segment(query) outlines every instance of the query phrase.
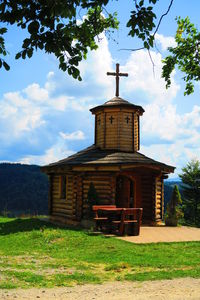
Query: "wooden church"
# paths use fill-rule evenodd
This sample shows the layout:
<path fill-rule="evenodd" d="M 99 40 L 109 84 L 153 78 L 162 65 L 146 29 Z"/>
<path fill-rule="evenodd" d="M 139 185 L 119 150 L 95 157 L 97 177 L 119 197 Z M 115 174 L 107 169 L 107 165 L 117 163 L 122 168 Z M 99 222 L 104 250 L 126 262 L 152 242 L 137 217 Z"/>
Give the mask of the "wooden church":
<path fill-rule="evenodd" d="M 175 168 L 147 157 L 139 152 L 140 148 L 140 118 L 143 114 L 144 110 L 141 106 L 135 105 L 119 97 L 119 76 L 128 76 L 128 73 L 119 73 L 119 63 L 116 66 L 116 72 L 112 73 L 108 72 L 107 75 L 114 75 L 116 78 L 116 96 L 112 99 L 99 106 L 90 109 L 91 113 L 95 116 L 95 128 L 94 145 L 91 146 L 73 155 L 54 163 L 48 165 L 41 168 L 49 177 L 49 209 L 50 219 L 57 222 L 72 225 L 83 224 L 88 215 L 88 210 L 92 208 L 88 204 L 88 192 L 92 182 L 98 195 L 98 204 L 105 205 L 115 205 L 120 207 L 143 208 L 143 223 L 151 224 L 155 224 L 159 222 L 163 219 L 164 207 L 164 181 Z"/>

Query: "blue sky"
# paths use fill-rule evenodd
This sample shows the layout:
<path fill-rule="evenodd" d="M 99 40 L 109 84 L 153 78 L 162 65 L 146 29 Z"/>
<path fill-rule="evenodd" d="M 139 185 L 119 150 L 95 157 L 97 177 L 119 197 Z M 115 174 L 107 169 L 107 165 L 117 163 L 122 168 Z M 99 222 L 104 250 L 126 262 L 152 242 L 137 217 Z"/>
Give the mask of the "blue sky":
<path fill-rule="evenodd" d="M 196 0 L 175 0 L 170 13 L 163 19 L 156 40 L 158 51 L 151 51 L 155 66 L 155 76 L 154 78 L 151 61 L 145 50 L 135 52 L 119 50 L 123 48 L 136 48 L 141 45 L 138 41 L 127 36 L 128 32 L 125 25 L 131 9 L 132 1 L 128 0 L 110 2 L 108 10 L 118 12 L 121 28 L 113 35 L 113 39 L 109 39 L 103 34 L 98 50 L 90 52 L 87 60 L 82 62 L 80 66 L 83 82 L 78 82 L 59 70 L 57 61 L 53 55 L 48 55 L 40 51 L 34 54 L 33 58 L 24 60 L 14 60 L 15 53 L 20 49 L 20 45 L 26 34 L 15 27 L 10 27 L 6 36 L 7 48 L 10 54 L 7 60 L 11 67 L 9 72 L 0 69 L 0 139 L 1 143 L 0 152 L 0 161 L 18 162 L 43 165 L 58 160 L 86 147 L 92 144 L 94 140 L 94 119 L 89 110 L 93 106 L 103 103 L 113 97 L 115 92 L 114 79 L 106 76 L 106 72 L 114 70 L 116 62 L 120 63 L 121 70 L 129 73 L 129 77 L 121 79 L 120 86 L 120 96 L 125 99 L 135 104 L 142 105 L 146 111 L 141 118 L 141 153 L 160 161 L 173 165 L 177 167 L 176 176 L 187 162 L 194 158 L 200 159 L 200 123 L 199 84 L 196 85 L 195 93 L 191 96 L 184 97 L 184 84 L 181 79 L 182 75 L 178 71 L 174 72 L 172 86 L 166 91 L 164 82 L 160 77 L 162 65 L 161 61 L 167 53 L 167 46 L 174 45 L 174 36 L 176 29 L 175 17 L 179 15 L 183 17 L 189 16 L 192 22 L 200 27 L 199 20 L 200 2 Z M 157 9 L 158 16 L 166 11 L 169 0 L 159 2 Z"/>

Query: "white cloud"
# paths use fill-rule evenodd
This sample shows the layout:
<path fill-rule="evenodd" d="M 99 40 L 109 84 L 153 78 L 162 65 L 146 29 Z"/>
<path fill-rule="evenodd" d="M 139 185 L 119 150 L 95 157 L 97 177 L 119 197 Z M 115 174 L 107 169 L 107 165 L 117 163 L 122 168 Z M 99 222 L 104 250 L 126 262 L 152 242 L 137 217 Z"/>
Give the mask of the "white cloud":
<path fill-rule="evenodd" d="M 30 99 L 34 101 L 47 101 L 49 97 L 47 89 L 43 88 L 40 87 L 39 84 L 33 83 L 23 90 L 23 91 L 26 95 Z"/>
<path fill-rule="evenodd" d="M 41 155 L 28 155 L 20 159 L 19 162 L 25 164 L 33 164 L 46 165 L 55 162 L 59 160 L 67 157 L 75 153 L 74 152 L 73 150 L 68 150 L 66 144 L 63 143 L 59 141 L 57 143 L 45 151 L 45 153 Z"/>
<path fill-rule="evenodd" d="M 152 102 L 156 102 L 160 104 L 168 103 L 174 99 L 180 87 L 175 83 L 174 78 L 174 72 L 172 75 L 172 83 L 170 88 L 167 91 L 165 87 L 165 82 L 163 78 L 161 78 L 162 66 L 162 57 L 160 53 L 156 53 L 151 50 L 151 57 L 155 65 L 153 74 L 153 66 L 150 58 L 146 50 L 142 50 L 140 51 L 131 53 L 130 57 L 124 67 L 124 69 L 128 72 L 129 76 L 124 82 L 125 90 L 131 93 L 135 91 L 140 90 L 146 93 L 147 101 Z"/>
<path fill-rule="evenodd" d="M 29 100 L 24 98 L 20 92 L 11 92 L 5 94 L 3 99 L 0 102 L 0 112 L 1 110 L 0 122 L 2 129 L 6 128 L 6 129 L 10 135 L 7 136 L 11 137 L 16 137 L 25 132 L 23 131 L 30 131 L 44 124 L 46 122 L 42 119 L 42 115 L 40 107 L 34 106 Z"/>
<path fill-rule="evenodd" d="M 172 141 L 179 135 L 184 133 L 180 125 L 181 125 L 182 121 L 181 117 L 177 114 L 176 110 L 176 106 L 170 104 L 166 106 L 161 106 L 156 103 L 152 103 L 154 104 L 148 104 L 145 108 L 145 113 L 142 120 L 142 135 L 147 136 L 149 136 L 147 135 L 159 137 L 168 141 Z"/>
<path fill-rule="evenodd" d="M 114 96 L 115 88 L 115 79 L 106 75 L 107 71 L 115 70 L 114 61 L 108 47 L 108 41 L 104 35 L 97 51 L 93 51 L 88 54 L 88 60 L 81 63 L 80 68 L 82 73 L 83 81 L 79 82 L 60 72 L 49 72 L 44 87 L 35 82 L 29 85 L 20 91 L 6 93 L 0 101 L 0 122 L 1 130 L 0 134 L 1 144 L 6 148 L 8 144 L 12 152 L 16 153 L 15 144 L 19 145 L 26 144 L 18 153 L 14 156 L 13 161 L 19 160 L 24 163 L 46 164 L 63 158 L 71 154 L 93 139 L 92 135 L 89 139 L 86 133 L 90 131 L 93 135 L 93 117 L 87 113 L 89 108 L 106 101 Z M 119 67 L 121 71 L 129 73 L 129 77 L 120 81 L 120 95 L 127 100 L 134 99 L 139 93 L 142 103 L 134 103 L 144 106 L 145 112 L 141 120 L 141 151 L 150 157 L 178 167 L 178 171 L 189 160 L 194 157 L 199 157 L 200 149 L 200 105 L 195 105 L 190 112 L 182 114 L 178 111 L 176 104 L 176 97 L 180 87 L 175 80 L 175 72 L 172 76 L 172 87 L 166 91 L 164 81 L 161 77 L 162 61 L 162 54 L 151 51 L 151 55 L 155 65 L 155 78 L 153 74 L 153 67 L 147 51 L 143 51 L 132 52 L 125 63 Z M 161 35 L 156 35 L 164 50 L 172 42 L 170 37 L 165 38 Z M 144 101 L 140 96 L 144 94 Z"/>
<path fill-rule="evenodd" d="M 158 40 L 158 42 L 161 46 L 161 49 L 164 51 L 166 51 L 168 47 L 176 47 L 177 45 L 176 41 L 175 41 L 174 37 L 169 36 L 167 37 L 161 34 L 156 33 L 155 38 L 156 43 Z"/>
<path fill-rule="evenodd" d="M 193 127 L 200 127 L 200 106 L 195 105 L 193 108 L 193 110 L 189 113 L 187 113 L 185 114 L 183 119 L 184 123 L 185 123 Z"/>
<path fill-rule="evenodd" d="M 65 140 L 84 140 L 85 138 L 85 136 L 83 132 L 79 130 L 71 133 L 67 133 L 59 132 L 59 135 Z"/>

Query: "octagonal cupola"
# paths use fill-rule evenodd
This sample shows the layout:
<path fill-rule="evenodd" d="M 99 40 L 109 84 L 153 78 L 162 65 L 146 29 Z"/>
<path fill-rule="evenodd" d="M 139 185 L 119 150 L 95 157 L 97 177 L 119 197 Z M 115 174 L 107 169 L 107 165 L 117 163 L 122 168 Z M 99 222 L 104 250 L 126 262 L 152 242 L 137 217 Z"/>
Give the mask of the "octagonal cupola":
<path fill-rule="evenodd" d="M 97 106 L 89 110 L 95 115 L 95 145 L 103 149 L 114 149 L 119 151 L 134 152 L 138 151 L 140 148 L 140 116 L 143 114 L 144 110 L 141 106 L 135 105 L 119 97 L 119 76 L 128 76 L 128 73 L 119 73 L 119 64 L 116 64 L 116 72 L 112 73 L 108 72 L 107 75 L 112 75 L 116 76 L 116 96 L 102 105 Z"/>

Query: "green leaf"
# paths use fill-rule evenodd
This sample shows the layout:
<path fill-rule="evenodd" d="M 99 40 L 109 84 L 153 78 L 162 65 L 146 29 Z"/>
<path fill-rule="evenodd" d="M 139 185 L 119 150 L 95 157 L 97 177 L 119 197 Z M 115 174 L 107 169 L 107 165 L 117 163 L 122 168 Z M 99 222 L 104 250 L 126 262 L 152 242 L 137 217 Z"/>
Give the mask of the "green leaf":
<path fill-rule="evenodd" d="M 147 41 L 145 41 L 144 44 L 144 48 L 149 49 L 150 47 Z"/>
<path fill-rule="evenodd" d="M 30 44 L 30 39 L 26 38 L 23 42 L 23 48 L 27 48 Z"/>
<path fill-rule="evenodd" d="M 30 34 L 37 33 L 38 33 L 38 32 L 40 25 L 38 21 L 35 21 L 31 22 L 28 26 L 28 30 Z"/>
<path fill-rule="evenodd" d="M 31 58 L 33 54 L 33 50 L 34 49 L 30 48 L 27 50 L 27 54 L 29 58 Z"/>
<path fill-rule="evenodd" d="M 9 71 L 10 69 L 10 67 L 4 60 L 3 65 L 6 71 Z"/>
<path fill-rule="evenodd" d="M 2 35 L 6 33 L 7 32 L 7 28 L 3 27 L 4 28 L 0 28 L 0 34 Z"/>
<path fill-rule="evenodd" d="M 16 54 L 15 59 L 19 59 L 21 57 L 21 53 L 20 52 Z"/>
<path fill-rule="evenodd" d="M 26 57 L 26 50 L 24 50 L 21 54 L 22 59 L 25 59 Z"/>
<path fill-rule="evenodd" d="M 139 6 L 142 7 L 144 3 L 144 0 L 142 0 L 139 2 Z"/>

